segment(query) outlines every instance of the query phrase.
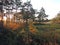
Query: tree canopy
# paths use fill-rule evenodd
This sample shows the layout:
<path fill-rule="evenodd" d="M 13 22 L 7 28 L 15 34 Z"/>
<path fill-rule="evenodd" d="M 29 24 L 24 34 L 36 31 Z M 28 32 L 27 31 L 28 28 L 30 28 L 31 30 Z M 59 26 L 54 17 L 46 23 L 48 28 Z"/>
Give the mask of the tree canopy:
<path fill-rule="evenodd" d="M 45 9 L 42 7 L 40 11 L 38 16 L 39 20 L 43 20 L 47 17 L 49 16 L 47 14 L 46 16 Z"/>

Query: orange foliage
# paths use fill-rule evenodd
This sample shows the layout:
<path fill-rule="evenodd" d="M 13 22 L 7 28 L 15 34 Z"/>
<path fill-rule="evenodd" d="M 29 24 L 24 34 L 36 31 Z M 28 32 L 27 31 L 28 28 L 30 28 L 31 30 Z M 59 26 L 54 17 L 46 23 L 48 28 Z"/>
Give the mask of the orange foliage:
<path fill-rule="evenodd" d="M 37 32 L 33 29 L 30 29 L 30 32 L 35 33 Z"/>
<path fill-rule="evenodd" d="M 34 25 L 33 27 L 33 23 L 29 23 L 29 28 L 31 33 L 36 34 L 34 33 L 38 32 L 36 28 L 35 27 Z"/>
<path fill-rule="evenodd" d="M 15 23 L 11 23 L 10 25 L 9 23 L 9 28 L 13 29 L 17 29 L 19 26 L 19 25 Z"/>
<path fill-rule="evenodd" d="M 14 23 L 10 22 L 12 23 L 6 23 L 8 24 L 4 25 L 4 27 L 14 30 L 18 28 L 23 28 L 24 27 L 24 23 L 19 23 L 21 24 L 17 23 Z"/>

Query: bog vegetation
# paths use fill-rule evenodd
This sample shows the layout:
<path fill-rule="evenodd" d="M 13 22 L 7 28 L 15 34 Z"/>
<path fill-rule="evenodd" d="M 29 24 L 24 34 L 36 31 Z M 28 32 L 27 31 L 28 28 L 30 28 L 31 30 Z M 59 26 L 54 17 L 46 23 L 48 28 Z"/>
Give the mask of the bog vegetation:
<path fill-rule="evenodd" d="M 23 2 L 15 0 L 4 0 L 6 1 L 1 0 L 0 3 L 1 7 L 0 8 L 0 12 L 1 14 L 0 15 L 3 15 L 1 16 L 0 17 L 1 18 L 0 21 L 0 45 L 60 45 L 60 14 L 57 15 L 57 17 L 51 20 L 49 20 L 45 17 L 48 17 L 48 15 L 46 15 L 45 10 L 42 6 L 41 10 L 38 12 L 36 12 L 34 8 L 33 8 L 31 3 L 29 2 L 31 1 L 25 2 L 23 4 Z M 16 11 L 16 13 L 14 12 L 12 13 L 15 13 L 13 16 L 13 18 L 11 17 L 12 15 L 11 16 L 12 12 L 12 10 L 15 9 Z M 7 12 L 5 13 L 3 13 L 3 9 L 2 8 L 3 6 L 6 11 L 7 9 Z M 18 8 L 20 12 L 18 14 L 17 12 Z M 38 14 L 37 18 L 36 16 L 35 18 L 35 14 Z M 10 8 L 12 5 L 13 7 L 11 10 Z M 5 19 L 3 21 L 3 16 Z M 15 4 L 17 6 L 15 7 L 14 6 Z M 20 8 L 22 9 L 19 9 Z M 8 15 L 5 15 L 6 14 Z"/>
<path fill-rule="evenodd" d="M 28 28 L 26 25 L 25 28 L 20 28 L 18 27 L 17 29 L 13 29 L 3 28 L 1 32 L 0 30 L 0 45 L 60 45 L 60 24 L 56 23 L 58 24 L 44 24 L 38 23 L 40 24 L 36 23 L 31 23 L 33 24 L 29 23 Z"/>

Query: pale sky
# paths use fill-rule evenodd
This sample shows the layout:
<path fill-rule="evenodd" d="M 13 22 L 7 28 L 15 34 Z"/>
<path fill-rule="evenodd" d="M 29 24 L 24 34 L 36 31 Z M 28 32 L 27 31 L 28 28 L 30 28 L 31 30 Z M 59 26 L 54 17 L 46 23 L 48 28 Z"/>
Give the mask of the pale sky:
<path fill-rule="evenodd" d="M 48 19 L 49 18 L 50 19 L 56 16 L 57 14 L 60 10 L 60 0 L 31 0 L 31 2 L 33 6 L 33 8 L 35 8 L 39 10 L 42 8 L 40 7 L 44 7 L 45 10 L 47 15 L 49 15 Z"/>
<path fill-rule="evenodd" d="M 49 15 L 48 19 L 50 19 L 56 16 L 57 14 L 60 10 L 60 0 L 31 0 L 31 4 L 32 4 L 34 9 L 36 9 L 40 10 L 42 6 L 45 10 L 47 15 Z M 26 0 L 25 0 L 23 1 L 28 1 Z"/>

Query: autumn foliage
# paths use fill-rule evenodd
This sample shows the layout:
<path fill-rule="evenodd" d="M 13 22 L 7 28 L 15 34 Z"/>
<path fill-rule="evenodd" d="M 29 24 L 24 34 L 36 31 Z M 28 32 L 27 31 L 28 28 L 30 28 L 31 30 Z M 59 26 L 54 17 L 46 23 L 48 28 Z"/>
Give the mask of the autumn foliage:
<path fill-rule="evenodd" d="M 16 30 L 18 28 L 23 28 L 24 27 L 24 23 L 14 23 L 10 22 L 12 23 L 6 23 L 8 24 L 4 25 L 4 27 L 14 30 Z"/>

